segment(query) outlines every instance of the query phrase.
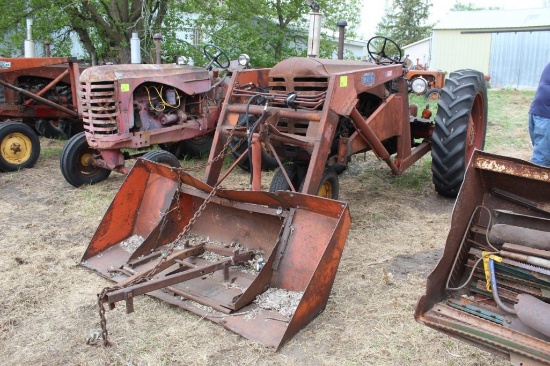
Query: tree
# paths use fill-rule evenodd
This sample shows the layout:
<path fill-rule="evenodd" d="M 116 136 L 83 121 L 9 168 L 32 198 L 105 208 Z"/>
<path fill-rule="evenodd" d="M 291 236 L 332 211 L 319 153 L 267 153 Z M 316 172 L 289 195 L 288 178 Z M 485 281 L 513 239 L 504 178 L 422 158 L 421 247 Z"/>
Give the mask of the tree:
<path fill-rule="evenodd" d="M 0 53 L 20 56 L 25 35 L 25 18 L 33 18 L 33 37 L 36 42 L 48 40 L 52 42 L 52 51 L 55 56 L 70 56 L 71 34 L 77 34 L 79 41 L 87 51 L 93 64 L 99 61 L 111 61 L 117 63 L 130 62 L 129 40 L 133 32 L 137 32 L 142 42 L 142 53 L 152 56 L 146 62 L 153 62 L 153 33 L 162 33 L 164 60 L 168 60 L 168 55 L 185 54 L 200 62 L 204 61 L 199 44 L 208 41 L 230 51 L 230 56 L 245 52 L 251 55 L 254 66 L 270 66 L 285 57 L 305 55 L 310 7 L 303 0 L 108 0 L 0 0 L 0 4 L 11 11 L 0 14 L 0 31 L 8 35 L 0 49 Z M 352 37 L 359 23 L 359 0 L 318 0 L 323 16 L 323 27 L 336 31 L 336 21 L 346 19 L 350 25 L 347 30 L 348 37 Z M 331 56 L 336 47 L 335 42 L 328 42 L 328 35 L 324 35 L 321 46 L 321 56 Z M 178 39 L 179 33 L 191 29 L 195 31 L 195 42 Z"/>
<path fill-rule="evenodd" d="M 452 8 L 449 10 L 454 11 L 472 11 L 481 10 L 484 8 L 478 7 L 474 4 L 470 2 L 468 3 L 462 3 L 458 1 L 456 1 Z"/>
<path fill-rule="evenodd" d="M 377 25 L 376 35 L 388 37 L 395 41 L 398 45 L 402 46 L 410 44 L 425 38 L 429 36 L 432 26 L 427 23 L 430 8 L 432 4 L 430 0 L 390 0 L 386 5 L 385 13 L 382 19 Z"/>
<path fill-rule="evenodd" d="M 306 56 L 309 18 L 308 14 L 311 10 L 304 0 L 189 0 L 181 3 L 180 11 L 184 13 L 193 13 L 197 16 L 187 22 L 186 26 L 199 30 L 203 40 L 207 40 L 218 45 L 232 55 L 243 53 L 250 54 L 254 67 L 269 67 L 282 59 L 294 56 Z M 350 25 L 346 31 L 347 37 L 352 37 L 358 25 L 359 4 L 358 0 L 346 0 L 342 1 L 318 0 L 323 17 L 322 26 L 326 29 L 337 30 L 336 22 L 341 19 L 346 19 Z M 334 42 L 328 42 L 328 34 L 324 33 L 321 38 L 321 57 L 330 57 L 334 51 L 336 46 Z M 195 56 L 199 56 L 190 44 L 179 43 L 185 53 L 195 52 Z"/>
<path fill-rule="evenodd" d="M 1 51 L 6 54 L 12 54 L 21 47 L 26 34 L 24 30 L 27 18 L 33 19 L 33 38 L 37 41 L 51 40 L 53 46 L 54 54 L 58 56 L 66 56 L 71 44 L 70 33 L 75 32 L 94 64 L 99 59 L 124 63 L 130 61 L 129 40 L 133 32 L 138 32 L 146 41 L 150 41 L 152 33 L 160 31 L 163 20 L 167 12 L 168 1 L 164 0 L 58 0 L 54 2 L 47 0 L 21 0 L 13 2 L 5 0 L 1 0 L 0 4 L 6 9 L 14 10 L 0 14 L 0 30 L 5 34 L 9 34 L 7 41 Z"/>
<path fill-rule="evenodd" d="M 496 10 L 501 8 L 499 7 L 490 7 L 486 8 L 477 6 L 473 3 L 469 2 L 470 3 L 462 3 L 458 1 L 456 1 L 452 8 L 449 10 L 454 11 L 467 11 L 488 10 Z"/>

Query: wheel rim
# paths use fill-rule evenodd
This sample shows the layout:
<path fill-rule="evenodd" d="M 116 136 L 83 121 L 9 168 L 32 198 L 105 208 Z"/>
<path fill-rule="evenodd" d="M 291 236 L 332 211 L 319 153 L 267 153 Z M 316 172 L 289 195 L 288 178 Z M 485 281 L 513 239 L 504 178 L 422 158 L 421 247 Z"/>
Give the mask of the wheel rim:
<path fill-rule="evenodd" d="M 21 133 L 11 133 L 4 138 L 1 144 L 0 150 L 3 158 L 7 163 L 14 165 L 18 165 L 24 163 L 29 160 L 32 152 L 32 143 L 29 137 Z"/>
<path fill-rule="evenodd" d="M 429 94 L 428 99 L 429 100 L 434 101 L 438 101 L 440 98 L 440 94 L 436 92 L 433 92 Z"/>
<path fill-rule="evenodd" d="M 332 198 L 333 196 L 333 188 L 332 184 L 328 181 L 326 181 L 321 184 L 321 185 L 318 192 L 318 196 L 328 198 Z"/>
<path fill-rule="evenodd" d="M 485 123 L 484 119 L 485 113 L 485 106 L 483 102 L 482 94 L 477 94 L 474 101 L 470 115 L 468 123 L 467 133 L 466 140 L 466 154 L 465 156 L 467 164 L 475 149 L 481 149 L 483 148 L 485 133 Z"/>
<path fill-rule="evenodd" d="M 93 165 L 90 161 L 94 154 L 99 154 L 96 150 L 91 149 L 88 147 L 84 149 L 78 156 L 77 165 L 77 169 L 80 174 L 85 177 L 93 177 L 101 173 L 102 169 Z"/>

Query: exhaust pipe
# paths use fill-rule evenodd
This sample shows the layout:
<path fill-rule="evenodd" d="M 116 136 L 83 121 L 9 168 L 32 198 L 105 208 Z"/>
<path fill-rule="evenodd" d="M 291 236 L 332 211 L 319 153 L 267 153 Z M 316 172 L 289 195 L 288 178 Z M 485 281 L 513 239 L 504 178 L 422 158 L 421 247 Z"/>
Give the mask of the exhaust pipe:
<path fill-rule="evenodd" d="M 35 57 L 35 47 L 34 42 L 32 39 L 32 19 L 28 19 L 26 20 L 27 26 L 27 38 L 24 42 L 24 57 L 26 58 L 30 58 Z"/>

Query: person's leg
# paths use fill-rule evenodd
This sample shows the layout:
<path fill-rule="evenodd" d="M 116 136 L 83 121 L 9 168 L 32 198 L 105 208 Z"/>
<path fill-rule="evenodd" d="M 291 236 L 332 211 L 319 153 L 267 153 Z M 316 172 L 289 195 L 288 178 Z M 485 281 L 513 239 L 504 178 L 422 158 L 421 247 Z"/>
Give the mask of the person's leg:
<path fill-rule="evenodd" d="M 534 115 L 530 115 L 529 122 L 529 131 L 533 147 L 533 153 L 531 161 L 536 164 L 550 167 L 550 119 Z"/>

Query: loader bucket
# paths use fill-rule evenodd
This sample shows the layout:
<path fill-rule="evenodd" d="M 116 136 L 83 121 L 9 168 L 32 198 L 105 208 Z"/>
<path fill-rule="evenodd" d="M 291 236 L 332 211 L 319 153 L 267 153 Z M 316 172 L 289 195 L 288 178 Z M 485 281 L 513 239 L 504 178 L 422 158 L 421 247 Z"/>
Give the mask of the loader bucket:
<path fill-rule="evenodd" d="M 518 159 L 491 154 L 476 150 L 472 156 L 453 211 L 450 229 L 442 257 L 427 279 L 425 292 L 418 301 L 414 318 L 429 327 L 472 344 L 509 360 L 515 365 L 533 365 L 550 364 L 550 324 L 548 316 L 550 305 L 550 169 Z M 489 261 L 493 254 L 494 267 L 484 265 L 483 256 Z"/>
<path fill-rule="evenodd" d="M 116 195 L 84 254 L 81 264 L 116 282 L 121 288 L 108 293 L 104 301 L 112 306 L 118 301 L 126 301 L 127 311 L 133 311 L 133 296 L 149 294 L 211 320 L 245 337 L 277 350 L 324 310 L 332 287 L 350 224 L 350 216 L 347 203 L 291 192 L 275 192 L 218 190 L 210 197 L 213 188 L 183 172 L 139 159 Z M 147 277 L 146 281 L 131 281 L 139 276 Z"/>

